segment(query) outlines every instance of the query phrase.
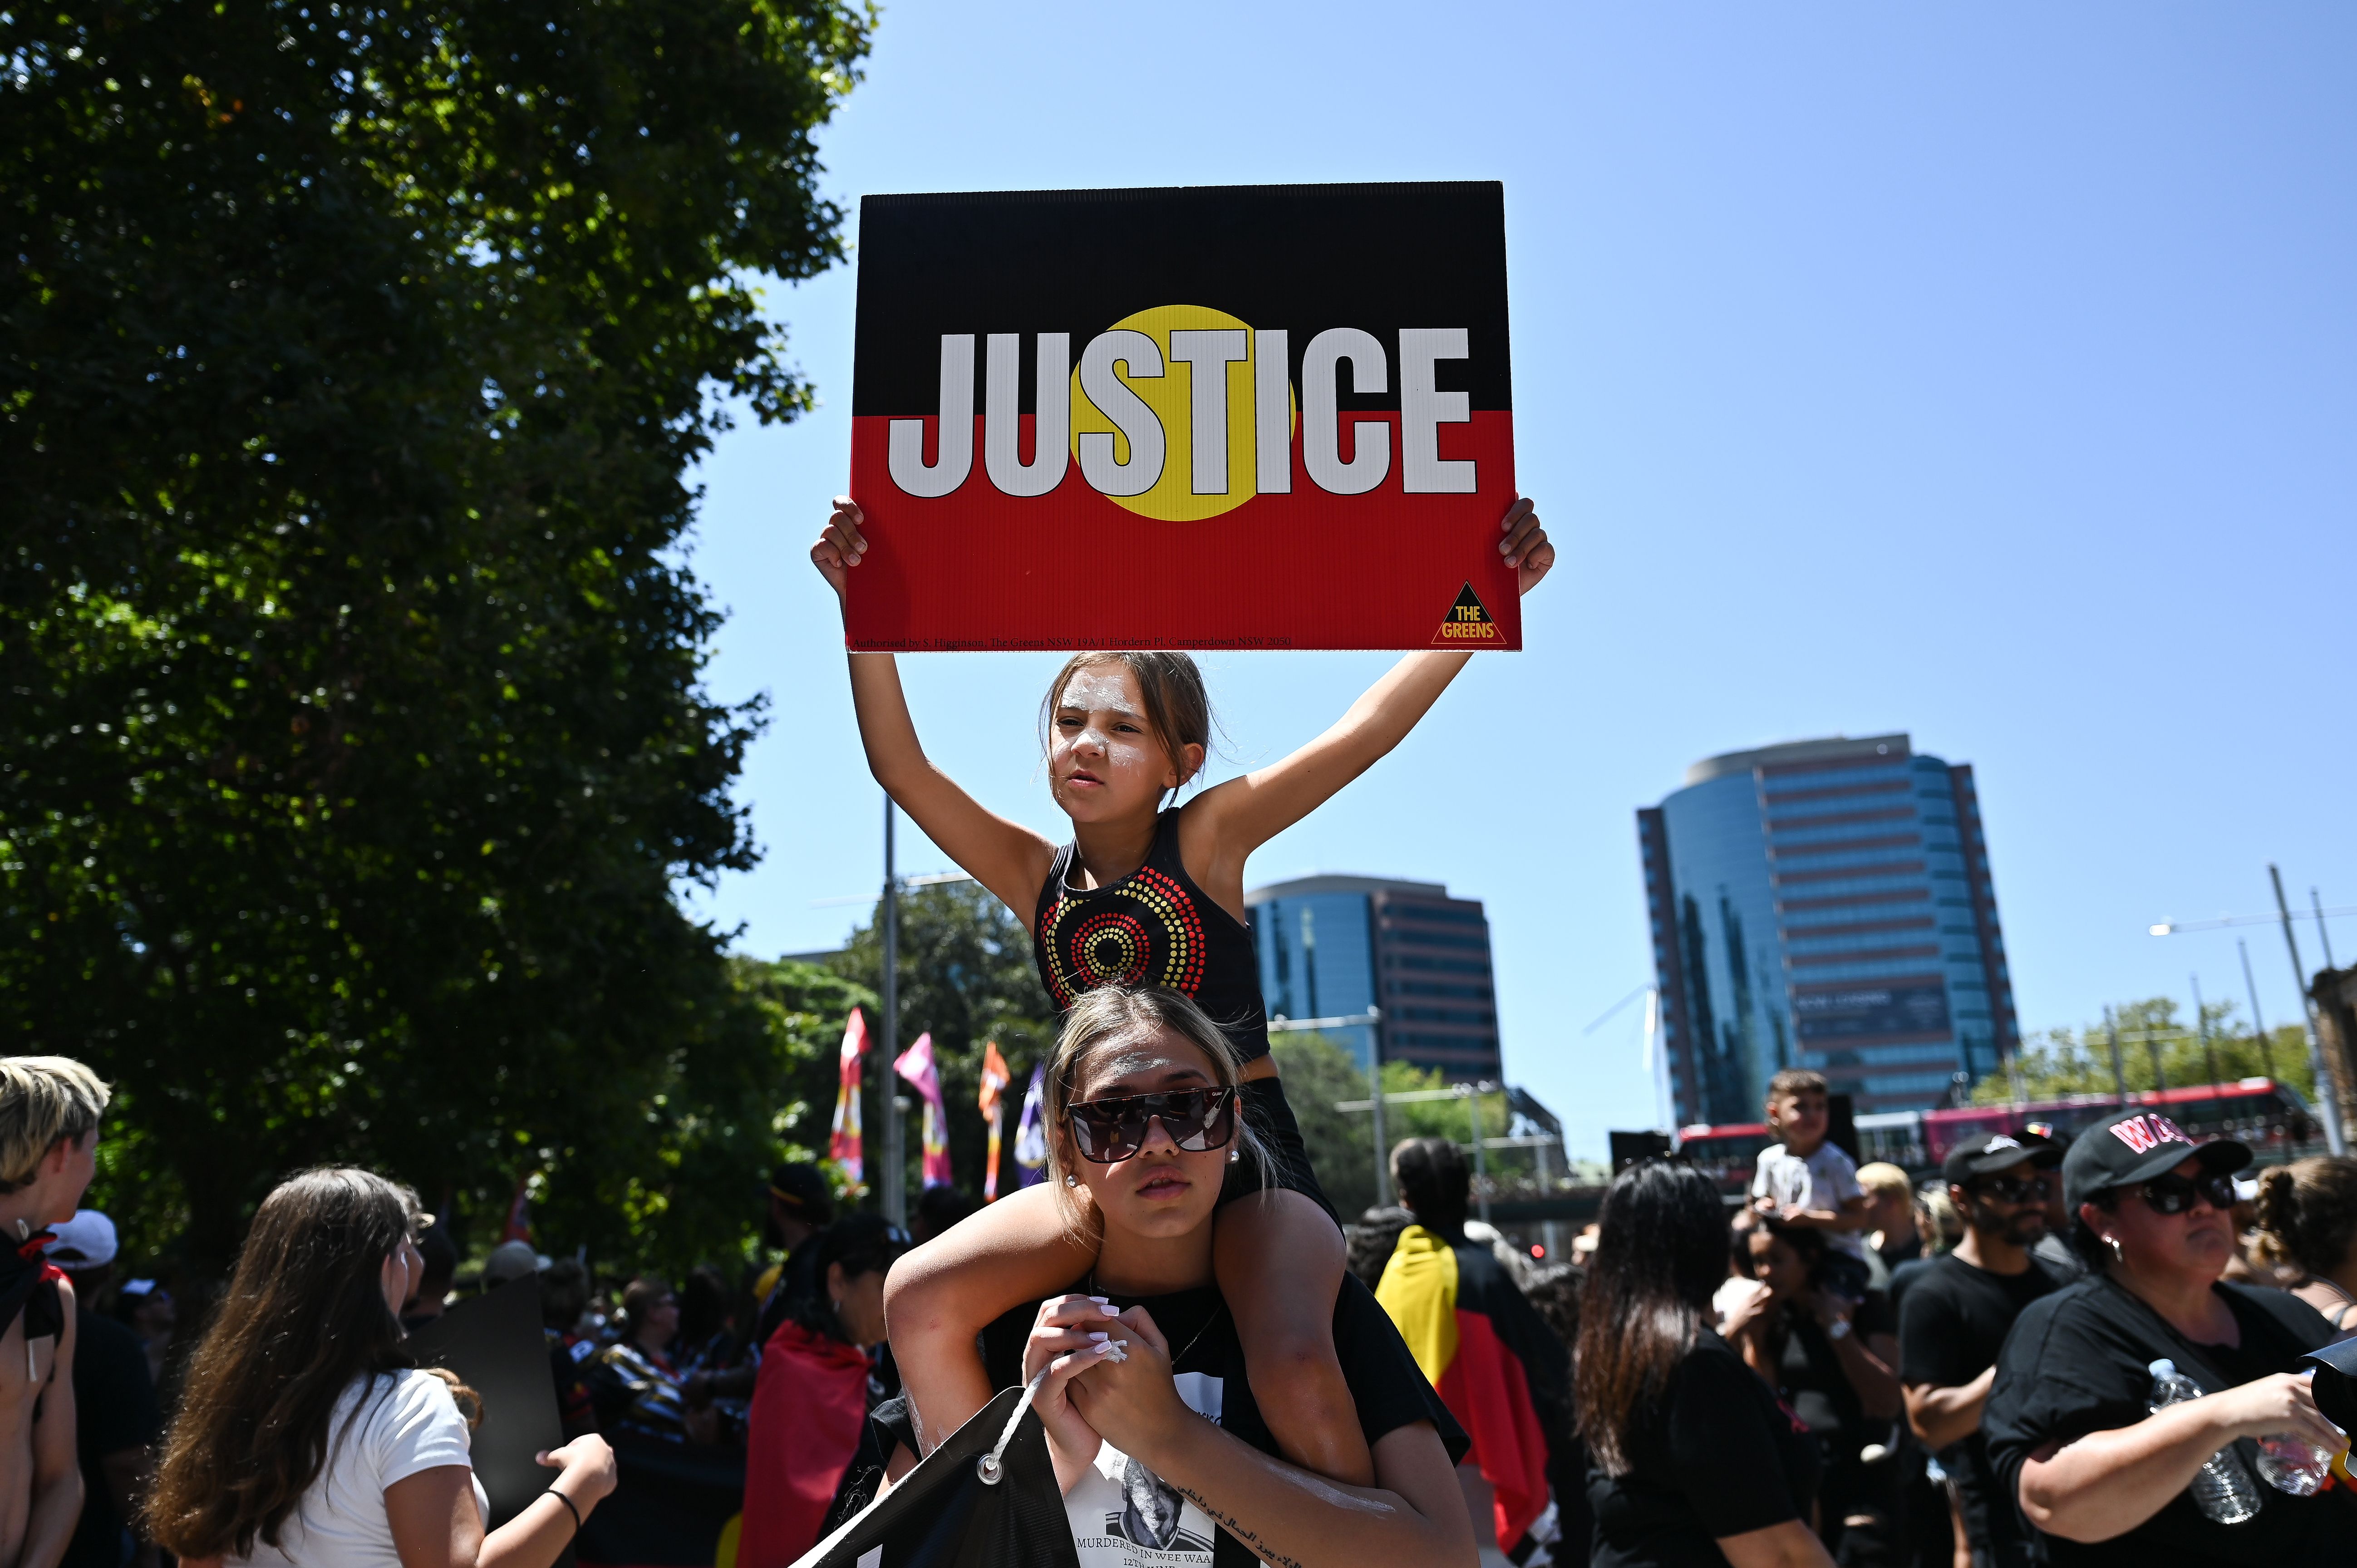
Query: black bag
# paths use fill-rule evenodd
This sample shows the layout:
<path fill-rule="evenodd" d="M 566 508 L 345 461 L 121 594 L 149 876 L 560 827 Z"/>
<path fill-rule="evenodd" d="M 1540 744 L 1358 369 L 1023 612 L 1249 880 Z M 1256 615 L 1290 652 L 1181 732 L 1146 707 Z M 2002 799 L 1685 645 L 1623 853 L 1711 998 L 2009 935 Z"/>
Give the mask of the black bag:
<path fill-rule="evenodd" d="M 801 1559 L 794 1568 L 1080 1568 L 1060 1487 L 1057 1482 L 1042 1423 L 1020 1387 L 1003 1391 L 920 1463 L 881 1499 L 864 1509 Z"/>

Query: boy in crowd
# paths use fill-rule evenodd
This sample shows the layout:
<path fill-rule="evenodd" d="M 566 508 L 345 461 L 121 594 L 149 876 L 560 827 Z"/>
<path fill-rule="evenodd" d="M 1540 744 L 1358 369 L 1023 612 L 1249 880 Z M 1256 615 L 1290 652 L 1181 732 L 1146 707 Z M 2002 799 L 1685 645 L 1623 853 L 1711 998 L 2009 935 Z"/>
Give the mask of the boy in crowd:
<path fill-rule="evenodd" d="M 1965 1223 L 1964 1234 L 1953 1251 L 1935 1259 L 1907 1291 L 1900 1307 L 1900 1378 L 1910 1426 L 1954 1483 L 1974 1568 L 2025 1568 L 2033 1560 L 2015 1509 L 1993 1477 L 1980 1425 L 1999 1349 L 2024 1305 L 2060 1286 L 2030 1251 L 2047 1231 L 2047 1199 L 2062 1151 L 2035 1134 L 1994 1133 L 1969 1141 L 1949 1153 L 1943 1168 L 1951 1198 Z"/>
<path fill-rule="evenodd" d="M 73 1354 L 78 1337 L 72 1286 L 43 1253 L 53 1236 L 48 1227 L 71 1219 L 93 1175 L 98 1122 L 111 1095 L 107 1086 L 81 1064 L 63 1058 L 0 1058 L 0 1568 L 56 1568 L 72 1538 L 83 1501 L 73 1398 Z"/>
<path fill-rule="evenodd" d="M 1851 1156 L 1827 1140 L 1830 1124 L 1827 1081 L 1817 1071 L 1788 1069 L 1776 1074 L 1770 1084 L 1765 1114 L 1770 1132 L 1782 1141 L 1760 1151 L 1750 1191 L 1754 1209 L 1784 1224 L 1824 1230 L 1828 1245 L 1826 1284 L 1855 1300 L 1865 1294 L 1870 1275 L 1862 1233 L 1869 1222 L 1869 1207 Z"/>
<path fill-rule="evenodd" d="M 57 1227 L 47 1258 L 65 1272 L 78 1299 L 72 1374 L 79 1455 L 84 1491 L 81 1515 L 61 1568 L 156 1568 L 156 1548 L 137 1546 L 131 1532 L 147 1481 L 162 1422 L 145 1348 L 130 1326 L 91 1310 L 111 1277 L 118 1249 L 118 1235 L 110 1217 L 96 1209 L 82 1209 Z"/>

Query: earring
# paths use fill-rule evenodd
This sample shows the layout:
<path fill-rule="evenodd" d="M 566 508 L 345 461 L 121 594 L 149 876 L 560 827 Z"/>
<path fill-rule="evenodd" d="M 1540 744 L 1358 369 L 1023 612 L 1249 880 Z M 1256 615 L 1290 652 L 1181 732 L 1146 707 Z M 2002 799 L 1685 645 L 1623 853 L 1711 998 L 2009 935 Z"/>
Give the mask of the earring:
<path fill-rule="evenodd" d="M 1069 1187 L 1075 1187 L 1079 1185 L 1075 1176 L 1067 1174 L 1064 1178 L 1065 1185 Z"/>
<path fill-rule="evenodd" d="M 1228 1158 L 1228 1163 L 1234 1164 L 1240 1160 L 1240 1150 L 1232 1149 Z"/>
<path fill-rule="evenodd" d="M 2121 1261 L 2124 1256 L 2122 1246 L 2116 1237 L 2105 1235 L 2103 1240 L 2109 1249 L 2115 1262 Z"/>

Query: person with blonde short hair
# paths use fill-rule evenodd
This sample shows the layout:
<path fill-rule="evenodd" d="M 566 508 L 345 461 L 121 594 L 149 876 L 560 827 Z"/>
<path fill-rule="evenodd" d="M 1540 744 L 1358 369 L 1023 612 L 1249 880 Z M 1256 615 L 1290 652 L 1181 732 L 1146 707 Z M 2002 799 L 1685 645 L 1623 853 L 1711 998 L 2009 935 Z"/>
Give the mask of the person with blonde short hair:
<path fill-rule="evenodd" d="M 1856 1179 L 1867 1197 L 1867 1244 L 1889 1270 L 1923 1254 L 1923 1242 L 1915 1222 L 1913 1187 L 1906 1172 L 1899 1165 L 1886 1162 L 1874 1162 L 1859 1167 Z"/>
<path fill-rule="evenodd" d="M 72 1284 L 44 1257 L 51 1226 L 71 1219 L 94 1174 L 98 1123 L 111 1098 L 108 1086 L 82 1063 L 59 1057 L 0 1057 L 0 1568 L 55 1568 L 70 1542 L 84 1497 L 77 1454 L 71 1368 L 76 1335 Z"/>

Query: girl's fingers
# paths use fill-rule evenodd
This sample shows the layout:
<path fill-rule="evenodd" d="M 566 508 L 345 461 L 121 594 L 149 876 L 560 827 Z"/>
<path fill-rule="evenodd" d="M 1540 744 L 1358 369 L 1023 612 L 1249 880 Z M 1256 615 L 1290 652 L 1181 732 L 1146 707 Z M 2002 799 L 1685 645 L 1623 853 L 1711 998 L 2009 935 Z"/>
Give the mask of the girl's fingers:
<path fill-rule="evenodd" d="M 1069 1294 L 1044 1302 L 1035 1326 L 1039 1326 L 1087 1324 L 1096 1326 L 1118 1315 L 1103 1298 L 1074 1294 Z"/>
<path fill-rule="evenodd" d="M 1139 1338 L 1143 1339 L 1167 1359 L 1170 1353 L 1168 1342 L 1146 1309 L 1141 1306 L 1132 1308 L 1122 1314 L 1120 1321 Z"/>
<path fill-rule="evenodd" d="M 1501 521 L 1501 532 L 1512 532 L 1516 524 L 1534 512 L 1534 506 L 1528 497 L 1518 497 Z"/>

